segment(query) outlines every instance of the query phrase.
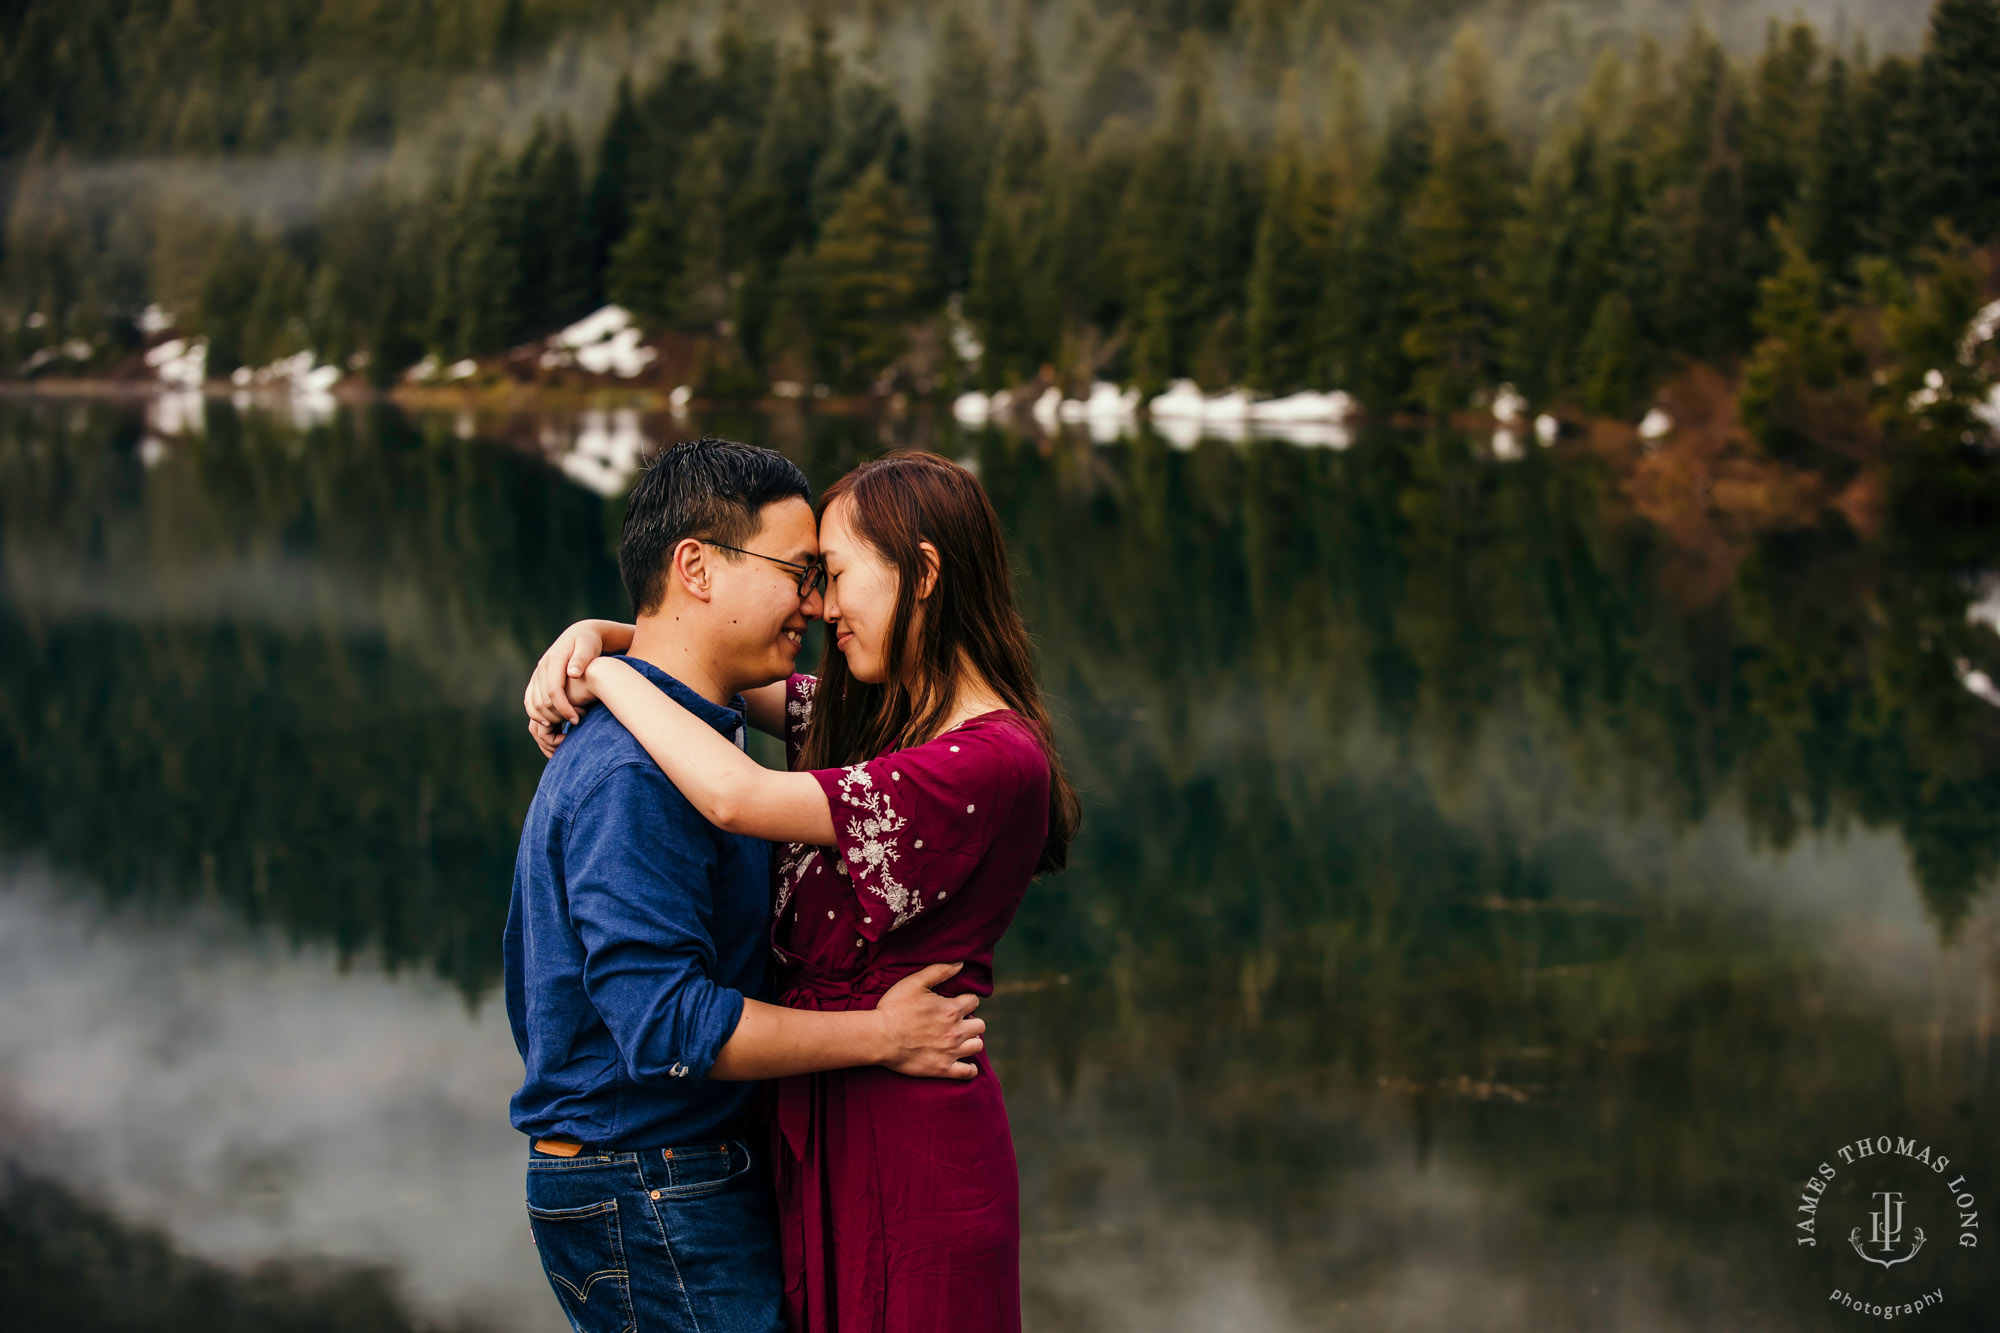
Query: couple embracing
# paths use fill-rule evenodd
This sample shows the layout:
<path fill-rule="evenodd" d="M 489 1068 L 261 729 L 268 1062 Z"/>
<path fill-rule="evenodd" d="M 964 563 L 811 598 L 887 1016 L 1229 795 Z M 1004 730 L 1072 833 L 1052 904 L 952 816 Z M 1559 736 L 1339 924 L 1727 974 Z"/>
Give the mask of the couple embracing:
<path fill-rule="evenodd" d="M 527 1070 L 511 1118 L 530 1141 L 526 1203 L 541 1262 L 565 1312 L 580 1333 L 669 1330 L 1015 1330 L 1020 1328 L 1018 1174 L 1004 1107 L 973 1010 L 992 990 L 991 957 L 1035 874 L 1062 868 L 1079 809 L 1055 751 L 993 506 L 972 474 L 934 455 L 898 452 L 837 480 L 814 511 L 804 474 L 772 450 L 706 438 L 672 447 L 640 477 L 627 503 L 618 560 L 637 623 L 580 622 L 548 649 L 526 691 L 531 732 L 551 759 L 524 823 L 504 944 L 508 1015 Z M 819 678 L 793 672 L 805 627 L 824 617 L 833 643 Z M 789 772 L 767 770 L 745 753 L 746 724 L 785 740 Z"/>

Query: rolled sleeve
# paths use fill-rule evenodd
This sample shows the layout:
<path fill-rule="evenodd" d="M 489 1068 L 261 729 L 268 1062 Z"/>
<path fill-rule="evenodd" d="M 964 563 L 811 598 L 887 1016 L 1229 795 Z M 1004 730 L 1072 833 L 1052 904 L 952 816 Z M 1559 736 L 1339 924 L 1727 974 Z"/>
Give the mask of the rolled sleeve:
<path fill-rule="evenodd" d="M 568 912 L 584 950 L 583 981 L 586 994 L 612 1036 L 630 1079 L 643 1082 L 704 1079 L 741 1018 L 744 996 L 711 980 L 716 964 L 712 878 L 718 855 L 711 832 L 675 787 L 654 767 L 630 763 L 612 770 L 577 804 L 565 856 Z"/>

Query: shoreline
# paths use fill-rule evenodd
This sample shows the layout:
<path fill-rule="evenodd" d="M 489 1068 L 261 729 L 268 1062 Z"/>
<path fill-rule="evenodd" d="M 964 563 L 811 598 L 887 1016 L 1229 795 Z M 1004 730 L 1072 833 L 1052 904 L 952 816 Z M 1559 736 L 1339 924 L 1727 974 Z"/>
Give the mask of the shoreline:
<path fill-rule="evenodd" d="M 1761 450 L 1739 420 L 1736 377 L 1710 366 L 1696 364 L 1662 386 L 1655 399 L 1672 424 L 1663 434 L 1649 435 L 1638 424 L 1608 417 L 1562 416 L 1559 438 L 1538 440 L 1531 416 L 1502 421 L 1483 411 L 1463 411 L 1441 419 L 1416 412 L 1359 413 L 1336 425 L 1344 432 L 1373 427 L 1418 431 L 1441 426 L 1464 434 L 1496 463 L 1509 466 L 1551 447 L 1592 455 L 1609 471 L 1612 508 L 1641 517 L 1679 553 L 1676 580 L 1682 595 L 1699 604 L 1719 594 L 1762 535 L 1835 522 L 1867 542 L 1881 533 L 1888 499 L 1888 458 L 1850 459 L 1848 468 L 1782 461 Z M 692 399 L 677 405 L 658 387 L 511 381 L 466 385 L 399 385 L 384 392 L 352 378 L 315 395 L 211 381 L 199 389 L 167 387 L 149 379 L 0 380 L 0 399 L 138 403 L 190 394 L 279 409 L 305 401 L 359 408 L 382 402 L 409 413 L 457 413 L 458 437 L 543 456 L 606 497 L 619 493 L 647 447 L 661 443 L 658 423 L 735 412 L 799 421 L 809 414 L 913 423 L 921 430 L 945 419 L 967 433 L 994 427 L 1051 448 L 1052 443 L 1091 437 L 1092 426 L 1083 422 L 1043 422 L 1026 408 L 974 424 L 956 420 L 948 397 L 769 395 L 748 399 Z M 650 430 L 630 422 L 598 423 L 591 443 L 552 439 L 548 420 L 627 411 L 653 419 Z M 1175 424 L 1136 414 L 1118 423 L 1120 438 L 1143 426 L 1171 448 L 1189 447 L 1169 434 Z M 1199 439 L 1227 444 L 1287 438 L 1281 431 L 1258 431 L 1247 422 L 1240 438 L 1203 428 Z"/>
<path fill-rule="evenodd" d="M 163 395 L 197 393 L 205 399 L 267 406 L 323 398 L 351 407 L 386 402 L 411 411 L 468 411 L 497 414 L 623 409 L 677 416 L 731 412 L 807 411 L 834 416 L 899 418 L 930 413 L 950 414 L 950 396 L 765 394 L 746 398 L 692 398 L 675 405 L 670 392 L 653 387 L 508 382 L 464 387 L 430 384 L 400 384 L 384 391 L 349 378 L 319 394 L 302 394 L 259 386 L 247 389 L 225 380 L 210 380 L 199 386 L 171 386 L 155 380 L 115 377 L 31 379 L 0 378 L 0 397 L 145 401 Z M 1480 410 L 1455 411 L 1444 418 L 1400 408 L 1383 414 L 1361 411 L 1339 420 L 1311 424 L 1419 429 L 1439 425 L 1467 432 L 1512 430 L 1532 434 L 1532 417 L 1502 420 Z M 1621 436 L 1638 439 L 1638 426 L 1610 417 L 1558 415 L 1564 440 L 1588 439 L 1594 443 Z M 1084 421 L 1063 421 L 1049 431 L 1025 407 L 996 414 L 982 422 L 957 422 L 971 430 L 987 424 L 1030 428 L 1042 435 L 1059 433 L 1062 426 L 1083 427 Z M 1143 411 L 1121 419 L 1119 425 L 1162 425 Z M 1281 440 L 1282 432 L 1263 432 Z"/>

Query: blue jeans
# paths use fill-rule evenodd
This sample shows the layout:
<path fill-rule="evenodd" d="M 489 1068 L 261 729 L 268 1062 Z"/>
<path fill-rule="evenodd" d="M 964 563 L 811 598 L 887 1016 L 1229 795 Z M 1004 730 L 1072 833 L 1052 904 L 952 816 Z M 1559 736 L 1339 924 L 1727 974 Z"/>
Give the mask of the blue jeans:
<path fill-rule="evenodd" d="M 783 1333 L 782 1285 L 773 1189 L 762 1144 L 754 1155 L 742 1137 L 643 1150 L 562 1158 L 531 1150 L 527 1173 L 527 1212 L 543 1268 L 576 1333 Z"/>

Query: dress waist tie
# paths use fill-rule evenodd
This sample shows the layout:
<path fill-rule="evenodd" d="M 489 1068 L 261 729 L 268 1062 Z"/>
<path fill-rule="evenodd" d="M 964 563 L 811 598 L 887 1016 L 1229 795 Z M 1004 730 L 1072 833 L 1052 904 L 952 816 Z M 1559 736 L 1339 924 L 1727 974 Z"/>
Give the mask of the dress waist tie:
<path fill-rule="evenodd" d="M 922 970 L 927 964 L 885 964 L 856 975 L 836 976 L 806 968 L 788 974 L 777 1003 L 788 1008 L 830 1012 L 875 1009 L 882 995 L 905 978 Z M 775 1120 L 794 1161 L 806 1161 L 815 1136 L 814 1104 L 824 1080 L 824 1073 L 776 1079 Z M 939 995 L 959 995 L 975 988 L 967 983 L 972 970 L 969 966 L 937 989 Z"/>

